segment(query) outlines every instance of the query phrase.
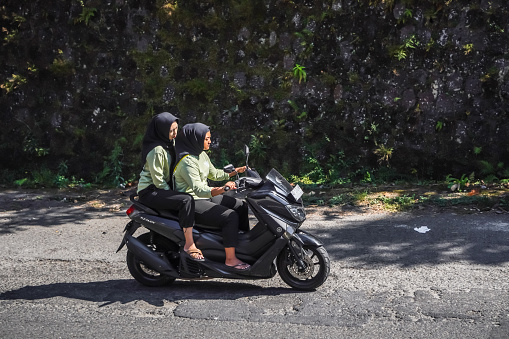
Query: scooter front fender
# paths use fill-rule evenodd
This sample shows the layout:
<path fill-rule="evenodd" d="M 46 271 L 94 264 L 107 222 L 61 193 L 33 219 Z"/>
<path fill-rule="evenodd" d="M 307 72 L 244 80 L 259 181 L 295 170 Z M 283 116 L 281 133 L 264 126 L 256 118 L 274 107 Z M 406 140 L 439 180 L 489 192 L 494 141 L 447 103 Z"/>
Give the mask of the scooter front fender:
<path fill-rule="evenodd" d="M 299 230 L 293 235 L 298 237 L 301 241 L 303 245 L 312 246 L 317 246 L 315 247 L 323 246 L 323 243 L 318 239 L 314 236 L 309 233 L 306 232 L 299 229 Z"/>

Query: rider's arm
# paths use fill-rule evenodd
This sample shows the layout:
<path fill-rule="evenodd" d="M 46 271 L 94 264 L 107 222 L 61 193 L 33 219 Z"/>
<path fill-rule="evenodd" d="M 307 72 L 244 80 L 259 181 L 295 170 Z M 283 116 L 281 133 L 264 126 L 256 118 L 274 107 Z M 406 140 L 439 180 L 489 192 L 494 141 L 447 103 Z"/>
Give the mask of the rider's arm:
<path fill-rule="evenodd" d="M 223 170 L 216 169 L 210 160 L 206 153 L 202 153 L 202 155 L 209 164 L 209 172 L 208 179 L 212 180 L 217 181 L 227 180 L 238 173 L 242 173 L 246 170 L 246 166 L 242 167 L 236 168 L 234 172 L 230 173 L 227 173 Z M 227 185 L 229 189 L 235 189 L 236 187 L 235 182 L 228 182 L 222 187 L 217 187 L 211 188 L 211 196 L 215 196 L 226 192 L 225 188 Z"/>
<path fill-rule="evenodd" d="M 207 178 L 214 181 L 219 181 L 228 180 L 231 176 L 223 170 L 221 168 L 220 170 L 215 168 L 213 164 L 211 163 L 210 159 L 207 154 L 204 151 L 200 156 L 200 162 L 203 159 L 204 162 L 208 163 L 208 173 Z"/>

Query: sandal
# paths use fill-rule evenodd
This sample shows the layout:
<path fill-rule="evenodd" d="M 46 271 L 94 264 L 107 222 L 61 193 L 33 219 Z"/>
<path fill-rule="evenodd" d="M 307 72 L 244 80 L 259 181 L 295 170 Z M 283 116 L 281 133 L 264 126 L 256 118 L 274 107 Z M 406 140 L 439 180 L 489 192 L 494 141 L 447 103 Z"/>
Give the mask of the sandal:
<path fill-rule="evenodd" d="M 229 268 L 235 269 L 236 270 L 243 271 L 249 269 L 251 266 L 247 263 L 241 263 L 233 266 L 225 265 Z M 242 267 L 244 268 L 241 268 Z"/>
<path fill-rule="evenodd" d="M 203 256 L 202 252 L 198 249 L 191 249 L 185 250 L 184 248 L 184 253 L 191 259 L 195 261 L 205 261 L 205 259 L 203 258 L 199 258 L 200 255 Z"/>

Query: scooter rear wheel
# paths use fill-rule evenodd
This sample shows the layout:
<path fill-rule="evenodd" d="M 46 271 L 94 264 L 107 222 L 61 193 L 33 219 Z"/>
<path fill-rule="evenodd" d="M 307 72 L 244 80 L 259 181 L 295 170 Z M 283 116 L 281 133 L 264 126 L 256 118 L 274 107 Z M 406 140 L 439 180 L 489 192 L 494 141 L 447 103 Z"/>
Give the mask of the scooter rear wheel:
<path fill-rule="evenodd" d="M 326 280 L 330 271 L 330 260 L 329 255 L 323 246 L 303 246 L 304 255 L 303 259 L 307 266 L 302 270 L 299 269 L 294 256 L 288 248 L 287 248 L 280 253 L 277 259 L 277 269 L 283 281 L 293 288 L 301 290 L 313 290 L 322 285 Z"/>
<path fill-rule="evenodd" d="M 132 276 L 140 283 L 146 286 L 153 287 L 164 286 L 172 283 L 177 279 L 162 274 L 152 269 L 137 258 L 132 252 L 128 250 L 126 258 L 128 268 Z M 178 251 L 178 246 L 172 242 L 156 234 L 151 238 L 151 233 L 144 233 L 137 237 L 138 240 L 142 242 L 148 247 L 155 251 L 164 252 L 174 250 Z"/>

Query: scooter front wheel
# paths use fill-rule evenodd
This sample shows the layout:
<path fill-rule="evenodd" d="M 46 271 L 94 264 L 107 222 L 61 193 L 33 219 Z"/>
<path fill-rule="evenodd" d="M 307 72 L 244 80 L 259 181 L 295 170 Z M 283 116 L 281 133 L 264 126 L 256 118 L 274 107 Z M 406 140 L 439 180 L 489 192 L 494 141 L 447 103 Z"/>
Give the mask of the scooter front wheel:
<path fill-rule="evenodd" d="M 162 274 L 152 269 L 136 257 L 132 252 L 128 250 L 126 258 L 128 268 L 132 276 L 140 283 L 146 286 L 153 287 L 164 286 L 172 283 L 177 279 Z M 137 239 L 153 250 L 160 252 L 166 252 L 172 250 L 176 245 L 178 251 L 178 246 L 170 241 L 162 237 L 155 234 L 152 237 L 150 233 L 144 233 L 137 237 Z"/>
<path fill-rule="evenodd" d="M 322 285 L 326 280 L 330 271 L 330 260 L 329 255 L 323 246 L 305 246 L 303 248 L 304 257 L 302 258 L 306 265 L 304 269 L 299 269 L 298 264 L 294 256 L 288 248 L 284 250 L 278 255 L 277 262 L 277 269 L 283 281 L 293 288 L 301 290 L 313 290 Z"/>

